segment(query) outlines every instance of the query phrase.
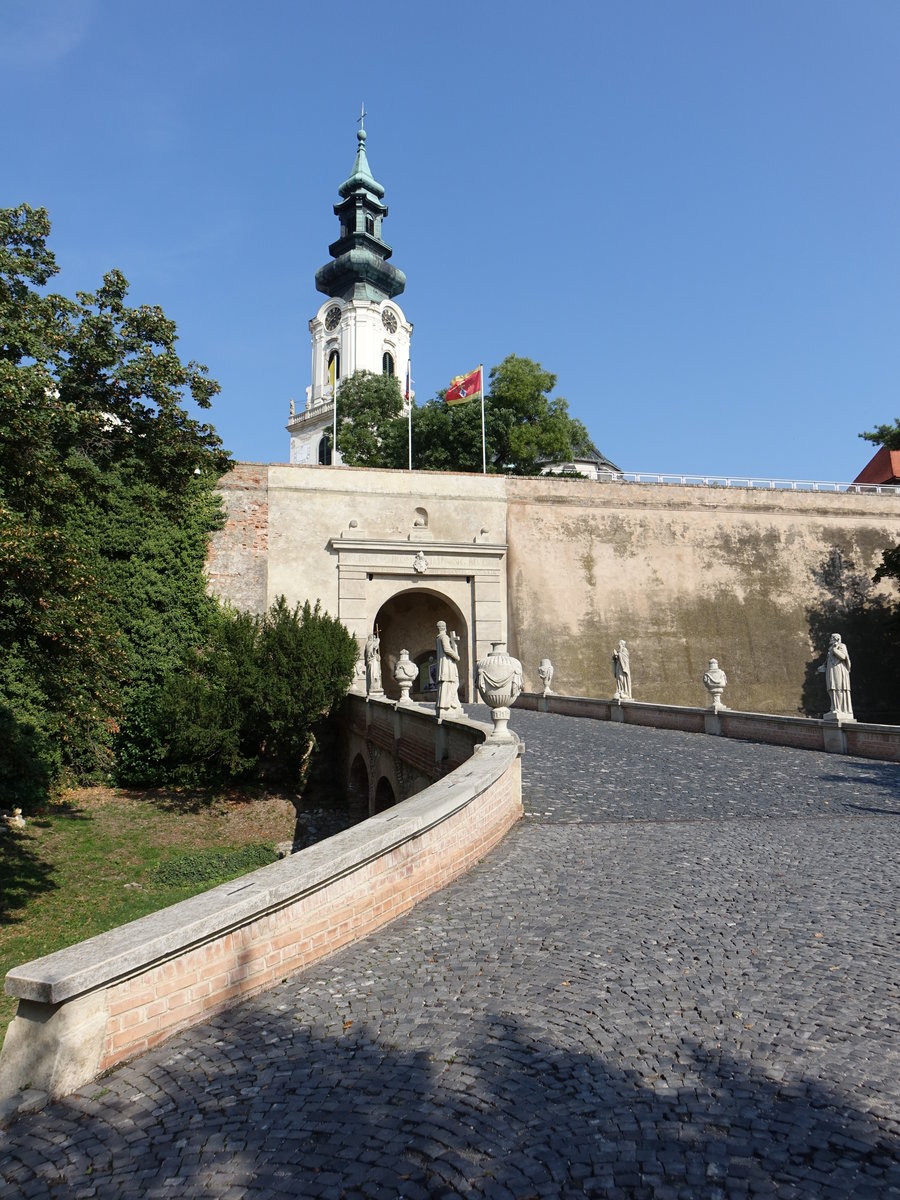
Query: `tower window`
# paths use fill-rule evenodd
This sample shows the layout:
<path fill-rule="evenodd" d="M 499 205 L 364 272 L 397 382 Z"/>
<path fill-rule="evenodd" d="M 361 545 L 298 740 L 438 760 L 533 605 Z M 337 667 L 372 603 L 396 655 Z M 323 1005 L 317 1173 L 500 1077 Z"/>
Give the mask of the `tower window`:
<path fill-rule="evenodd" d="M 332 465 L 331 433 L 325 433 L 320 440 L 318 448 L 318 461 L 319 465 Z"/>
<path fill-rule="evenodd" d="M 340 365 L 340 351 L 335 349 L 329 353 L 328 360 L 329 375 L 332 363 L 334 363 L 334 376 L 336 381 L 341 378 Z"/>
<path fill-rule="evenodd" d="M 375 230 L 375 225 L 374 218 L 370 216 L 366 216 L 365 223 L 365 229 L 366 233 L 374 236 Z"/>
<path fill-rule="evenodd" d="M 382 371 L 384 375 L 390 376 L 394 376 L 394 359 L 390 352 L 384 352 L 382 360 Z"/>

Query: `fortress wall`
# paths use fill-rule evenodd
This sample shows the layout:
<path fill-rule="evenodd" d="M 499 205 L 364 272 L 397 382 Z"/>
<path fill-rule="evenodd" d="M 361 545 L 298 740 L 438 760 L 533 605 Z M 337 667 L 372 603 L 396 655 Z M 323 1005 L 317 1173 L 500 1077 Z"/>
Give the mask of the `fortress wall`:
<path fill-rule="evenodd" d="M 506 540 L 504 479 L 500 478 L 441 473 L 385 471 L 343 467 L 337 470 L 298 466 L 271 466 L 268 478 L 269 515 L 268 604 L 283 593 L 290 602 L 321 599 L 324 610 L 336 615 L 338 611 L 337 554 L 329 548 L 329 540 L 342 537 L 410 542 L 412 555 L 421 548 L 427 555 L 429 542 L 474 542 L 485 528 L 491 541 L 502 543 Z M 427 577 L 418 581 L 427 586 Z"/>
<path fill-rule="evenodd" d="M 553 690 L 573 695 L 606 696 L 612 693 L 611 651 L 621 637 L 629 642 L 636 699 L 682 705 L 706 703 L 700 680 L 710 657 L 717 657 L 730 678 L 725 702 L 737 709 L 796 714 L 810 652 L 807 611 L 826 597 L 812 577 L 834 547 L 870 578 L 885 547 L 900 543 L 900 497 L 519 478 L 457 474 L 241 464 L 221 482 L 229 523 L 213 540 L 208 571 L 213 591 L 258 612 L 283 592 L 290 602 L 321 599 L 324 610 L 339 616 L 337 555 L 331 539 L 390 544 L 403 551 L 379 574 L 345 584 L 343 605 L 357 634 L 390 596 L 415 587 L 435 590 L 466 610 L 468 582 L 433 571 L 419 577 L 404 565 L 419 549 L 432 556 L 429 544 L 507 543 L 506 572 L 498 592 L 498 609 L 507 612 L 510 650 L 523 661 L 526 688 L 537 688 L 539 659 L 549 655 L 556 669 Z"/>
<path fill-rule="evenodd" d="M 212 535 L 207 562 L 207 575 L 211 591 L 241 609 L 256 613 L 264 611 L 267 606 L 268 537 L 269 531 L 268 500 L 268 483 L 269 467 L 264 464 L 239 463 L 218 483 L 223 499 L 226 521 L 224 528 Z"/>
<path fill-rule="evenodd" d="M 613 689 L 610 655 L 620 637 L 629 641 L 635 698 L 667 704 L 705 704 L 701 678 L 711 655 L 717 657 L 730 678 L 725 701 L 734 708 L 785 714 L 797 713 L 810 649 L 806 609 L 824 597 L 812 575 L 835 546 L 870 577 L 885 547 L 900 542 L 900 497 L 511 478 L 507 480 L 511 651 L 523 660 L 526 688 L 540 688 L 536 666 L 545 655 L 555 664 L 554 691 L 578 695 L 609 696 Z"/>

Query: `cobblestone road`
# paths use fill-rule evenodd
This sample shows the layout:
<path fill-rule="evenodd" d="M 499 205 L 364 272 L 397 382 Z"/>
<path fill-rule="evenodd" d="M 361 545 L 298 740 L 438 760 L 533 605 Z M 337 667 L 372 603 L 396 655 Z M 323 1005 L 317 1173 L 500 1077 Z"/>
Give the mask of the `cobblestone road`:
<path fill-rule="evenodd" d="M 401 920 L 259 998 L 181 1036 L 73 1096 L 11 1126 L 0 1143 L 0 1194 L 4 1197 L 214 1197 L 531 1198 L 900 1197 L 900 973 L 898 969 L 898 850 L 900 846 L 900 766 L 516 711 L 511 723 L 526 740 L 526 817 L 499 848 L 469 874 Z"/>

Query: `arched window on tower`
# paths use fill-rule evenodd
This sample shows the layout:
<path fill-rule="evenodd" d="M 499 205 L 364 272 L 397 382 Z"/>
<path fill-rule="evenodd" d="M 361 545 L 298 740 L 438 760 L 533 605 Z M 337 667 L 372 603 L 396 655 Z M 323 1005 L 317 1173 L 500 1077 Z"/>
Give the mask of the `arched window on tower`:
<path fill-rule="evenodd" d="M 318 461 L 319 465 L 332 465 L 332 453 L 331 444 L 332 436 L 330 432 L 326 432 L 320 439 L 318 450 Z"/>
<path fill-rule="evenodd" d="M 382 371 L 384 375 L 393 376 L 395 372 L 394 369 L 394 359 L 391 353 L 387 351 L 383 352 L 382 365 Z"/>
<path fill-rule="evenodd" d="M 336 349 L 330 351 L 328 358 L 329 378 L 330 376 L 330 369 L 333 361 L 334 365 L 334 374 L 335 382 L 341 378 L 340 363 L 340 351 Z"/>

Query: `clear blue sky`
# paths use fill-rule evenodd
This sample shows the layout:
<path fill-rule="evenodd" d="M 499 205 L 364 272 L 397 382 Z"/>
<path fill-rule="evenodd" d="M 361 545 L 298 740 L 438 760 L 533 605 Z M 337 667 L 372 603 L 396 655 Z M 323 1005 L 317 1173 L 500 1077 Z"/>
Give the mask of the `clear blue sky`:
<path fill-rule="evenodd" d="M 313 277 L 338 229 L 331 208 L 354 160 L 359 104 L 367 104 L 368 159 L 391 210 L 384 232 L 408 281 L 401 303 L 414 324 L 413 373 L 420 403 L 481 360 L 489 367 L 511 352 L 540 360 L 602 450 L 625 469 L 739 473 L 828 480 L 851 480 L 874 451 L 857 433 L 900 414 L 900 154 L 900 5 L 894 0 L 654 0 L 535 3 L 295 3 L 288 0 L 0 0 L 0 98 L 3 115 L 2 205 L 27 201 L 50 210 L 61 290 L 90 289 L 115 265 L 131 280 L 133 301 L 159 303 L 179 326 L 182 355 L 204 361 L 223 386 L 211 418 L 237 459 L 286 462 L 288 398 L 303 402 L 310 368 L 308 321 L 320 303 Z"/>

